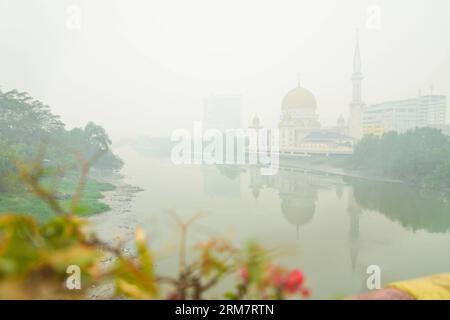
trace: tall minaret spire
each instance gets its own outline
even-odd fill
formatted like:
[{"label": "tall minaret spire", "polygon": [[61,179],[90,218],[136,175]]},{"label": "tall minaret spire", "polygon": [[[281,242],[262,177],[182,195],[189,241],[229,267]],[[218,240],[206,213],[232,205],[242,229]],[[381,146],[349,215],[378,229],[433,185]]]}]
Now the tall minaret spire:
[{"label": "tall minaret spire", "polygon": [[364,104],[362,97],[362,82],[363,78],[362,69],[362,64],[359,41],[359,37],[357,33],[356,44],[353,59],[353,70],[351,78],[353,90],[352,91],[352,100],[350,104],[349,132],[352,137],[356,139],[361,139],[363,134],[362,121],[362,111]]},{"label": "tall minaret spire", "polygon": [[362,72],[361,61],[361,57],[359,44],[359,40],[357,38],[356,45],[354,54],[353,65],[353,73],[360,73]]},{"label": "tall minaret spire", "polygon": [[354,50],[353,67],[353,71],[351,79],[353,83],[353,96],[352,103],[357,103],[355,102],[361,103],[362,101],[362,83],[363,77],[362,70],[362,66],[360,50],[359,42],[359,38],[357,35],[356,43],[355,52]]}]

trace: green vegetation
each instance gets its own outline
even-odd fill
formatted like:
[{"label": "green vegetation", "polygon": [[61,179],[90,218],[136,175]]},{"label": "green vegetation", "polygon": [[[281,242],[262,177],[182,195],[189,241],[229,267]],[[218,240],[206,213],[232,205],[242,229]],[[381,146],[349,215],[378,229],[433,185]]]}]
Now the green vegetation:
[{"label": "green vegetation", "polygon": [[429,128],[419,128],[402,134],[398,134],[394,132],[387,133],[380,137],[374,136],[366,136],[359,142],[355,149],[353,156],[348,159],[348,166],[354,169],[363,171],[378,175],[385,176],[416,184],[422,186],[446,189],[450,188],[450,137],[443,135],[440,130]]},{"label": "green vegetation", "polygon": [[[44,202],[32,194],[28,193],[10,194],[12,193],[4,194],[0,193],[0,215],[7,212],[11,213],[13,212],[17,213],[24,212],[33,216],[40,222],[46,222],[53,216],[52,209]],[[77,214],[83,216],[100,213],[107,211],[111,208],[100,201],[103,197],[102,192],[115,190],[113,185],[106,183],[101,183],[89,178],[86,185],[85,192],[80,202]],[[58,200],[63,208],[68,208],[71,199],[70,195],[76,190],[77,184],[79,178],[75,175],[71,175],[62,179],[58,191]]]},{"label": "green vegetation", "polygon": [[[19,160],[23,167],[28,163],[33,163],[38,157],[47,172],[47,177],[49,185],[57,181],[56,195],[62,207],[67,207],[71,200],[66,196],[75,192],[80,173],[80,158],[92,164],[92,169],[112,172],[119,169],[123,166],[123,161],[110,151],[111,141],[105,130],[91,121],[83,128],[66,129],[59,116],[53,114],[48,106],[34,99],[27,94],[16,90],[5,92],[0,91],[0,212],[26,212],[33,215],[40,221],[45,221],[49,218],[51,210],[48,206],[31,194],[21,181],[17,165]],[[99,201],[102,197],[101,192],[113,189],[112,185],[97,182],[91,179],[85,182],[85,195],[80,201],[80,207],[76,214],[83,215],[93,214],[109,210],[108,206]]]}]

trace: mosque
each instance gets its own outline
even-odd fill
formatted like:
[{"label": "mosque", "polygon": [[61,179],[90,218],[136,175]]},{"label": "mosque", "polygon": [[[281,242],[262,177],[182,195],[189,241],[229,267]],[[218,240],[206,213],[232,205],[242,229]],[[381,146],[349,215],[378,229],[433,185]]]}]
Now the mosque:
[{"label": "mosque", "polygon": [[[356,141],[361,138],[361,111],[364,105],[361,99],[361,87],[362,80],[360,50],[357,42],[354,56],[352,80],[353,84],[353,98],[350,104],[349,120],[347,124],[342,115],[338,118],[335,126],[323,128],[320,123],[317,111],[317,102],[315,97],[312,92],[301,85],[300,81],[298,81],[297,87],[289,91],[282,100],[281,109],[281,118],[279,123],[280,153],[286,155],[303,155],[320,154],[324,155],[339,154],[351,154]],[[252,122],[252,128],[262,128],[259,118],[255,115]]]}]

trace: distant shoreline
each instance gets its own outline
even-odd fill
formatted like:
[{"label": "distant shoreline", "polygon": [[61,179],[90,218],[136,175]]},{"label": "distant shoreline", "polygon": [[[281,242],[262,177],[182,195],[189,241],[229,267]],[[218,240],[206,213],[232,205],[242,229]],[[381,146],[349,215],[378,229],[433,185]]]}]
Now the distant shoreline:
[{"label": "distant shoreline", "polygon": [[280,161],[280,167],[283,168],[296,169],[319,173],[358,179],[380,182],[400,184],[419,189],[431,190],[450,193],[450,189],[446,188],[435,188],[412,182],[381,175],[371,174],[356,170],[348,169],[341,167],[336,167],[326,160],[321,163],[316,163],[303,159],[282,158]]}]

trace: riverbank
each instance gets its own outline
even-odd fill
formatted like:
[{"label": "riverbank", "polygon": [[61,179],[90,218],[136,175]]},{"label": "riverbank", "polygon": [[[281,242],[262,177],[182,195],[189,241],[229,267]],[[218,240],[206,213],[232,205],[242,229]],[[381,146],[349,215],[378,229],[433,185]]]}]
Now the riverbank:
[{"label": "riverbank", "polygon": [[[120,246],[124,252],[125,255],[133,253],[134,233],[138,223],[136,213],[132,211],[132,201],[136,193],[143,191],[141,188],[127,184],[121,175],[110,175],[95,177],[97,180],[114,186],[114,190],[104,192],[102,202],[109,207],[108,211],[95,215],[89,217],[90,225],[91,230],[104,242],[111,246]],[[89,299],[104,299],[110,297],[114,290],[114,283],[106,282],[97,287],[92,288],[89,294]],[[103,257],[103,268],[108,269],[112,266],[114,259],[112,255]]]},{"label": "riverbank", "polygon": [[339,165],[339,161],[322,158],[285,158],[280,160],[280,167],[285,168],[300,169],[312,172],[331,174],[332,175],[349,177],[382,182],[402,183],[406,184],[407,182],[397,179],[386,176],[377,175],[352,169]]},{"label": "riverbank", "polygon": [[124,183],[122,175],[115,174],[94,178],[104,184],[114,185],[114,189],[103,192],[103,196],[102,201],[109,209],[99,214],[90,216],[89,219],[98,236],[103,240],[111,244],[118,240],[122,241],[127,241],[133,238],[134,232],[137,222],[136,216],[134,214],[131,209],[132,205],[132,201],[136,193],[143,191],[141,188]]},{"label": "riverbank", "polygon": [[[7,193],[5,194],[0,194],[0,213],[22,213],[30,215],[34,217],[40,222],[45,222],[55,216],[50,207],[43,201],[30,193]],[[77,215],[84,216],[89,216],[102,213],[110,210],[110,206],[103,201],[104,196],[103,193],[115,190],[115,186],[111,183],[103,182],[90,178],[87,182],[80,204],[80,209]],[[71,203],[71,196],[77,188],[78,182],[76,175],[68,175],[61,180],[55,195],[59,200],[61,205],[65,208],[69,207]]]},{"label": "riverbank", "polygon": [[313,173],[335,175],[344,177],[378,182],[382,182],[400,184],[411,187],[422,189],[432,190],[444,192],[450,192],[450,189],[446,188],[437,188],[425,185],[415,182],[398,179],[384,175],[370,173],[365,171],[352,169],[346,166],[342,158],[341,159],[315,158],[308,158],[285,158],[280,160],[280,167],[297,170],[301,170]]}]

